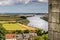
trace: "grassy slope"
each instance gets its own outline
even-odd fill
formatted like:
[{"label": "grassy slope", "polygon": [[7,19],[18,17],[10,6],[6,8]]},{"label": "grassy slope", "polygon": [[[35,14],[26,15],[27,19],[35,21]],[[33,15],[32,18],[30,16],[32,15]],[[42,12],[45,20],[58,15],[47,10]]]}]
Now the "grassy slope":
[{"label": "grassy slope", "polygon": [[48,21],[48,15],[43,15],[45,16],[40,18],[46,21]]},{"label": "grassy slope", "polygon": [[35,28],[30,27],[17,23],[13,24],[3,24],[3,27],[7,30],[28,30],[26,29],[31,30],[35,30]]}]

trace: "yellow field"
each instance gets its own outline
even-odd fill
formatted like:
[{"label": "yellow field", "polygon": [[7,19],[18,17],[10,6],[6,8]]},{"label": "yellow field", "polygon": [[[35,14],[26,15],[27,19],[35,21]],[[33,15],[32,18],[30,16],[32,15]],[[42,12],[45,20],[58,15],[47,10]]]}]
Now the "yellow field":
[{"label": "yellow field", "polygon": [[35,28],[30,27],[23,25],[19,23],[16,23],[12,24],[3,24],[3,27],[7,30],[28,30],[26,29],[31,30],[35,30]]}]

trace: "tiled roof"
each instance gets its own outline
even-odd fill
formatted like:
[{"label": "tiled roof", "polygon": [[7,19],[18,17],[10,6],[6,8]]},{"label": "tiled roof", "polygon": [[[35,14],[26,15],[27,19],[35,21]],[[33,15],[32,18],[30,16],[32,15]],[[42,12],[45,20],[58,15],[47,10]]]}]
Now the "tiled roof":
[{"label": "tiled roof", "polygon": [[6,39],[8,39],[15,38],[16,36],[16,34],[7,34],[5,35]]}]

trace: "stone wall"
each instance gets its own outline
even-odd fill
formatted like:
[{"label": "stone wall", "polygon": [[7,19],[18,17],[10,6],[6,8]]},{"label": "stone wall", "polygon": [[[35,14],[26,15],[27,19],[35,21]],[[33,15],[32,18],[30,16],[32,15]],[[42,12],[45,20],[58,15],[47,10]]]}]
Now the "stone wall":
[{"label": "stone wall", "polygon": [[49,34],[48,32],[49,36],[49,40],[60,40],[60,0],[49,0]]}]

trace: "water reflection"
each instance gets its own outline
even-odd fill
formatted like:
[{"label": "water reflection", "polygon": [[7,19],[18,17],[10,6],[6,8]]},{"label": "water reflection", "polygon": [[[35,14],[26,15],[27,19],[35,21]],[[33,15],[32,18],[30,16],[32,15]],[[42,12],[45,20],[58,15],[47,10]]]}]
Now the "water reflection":
[{"label": "water reflection", "polygon": [[27,25],[30,26],[40,28],[46,31],[48,31],[48,22],[40,18],[40,17],[44,17],[41,15],[36,15],[32,17],[28,17],[27,19],[31,22]]}]

